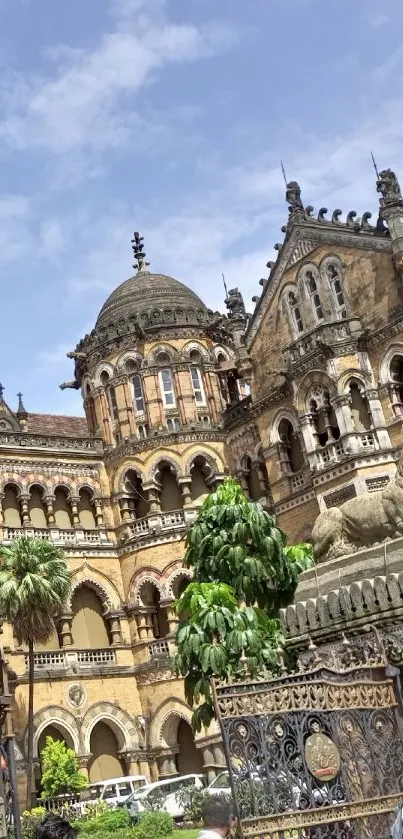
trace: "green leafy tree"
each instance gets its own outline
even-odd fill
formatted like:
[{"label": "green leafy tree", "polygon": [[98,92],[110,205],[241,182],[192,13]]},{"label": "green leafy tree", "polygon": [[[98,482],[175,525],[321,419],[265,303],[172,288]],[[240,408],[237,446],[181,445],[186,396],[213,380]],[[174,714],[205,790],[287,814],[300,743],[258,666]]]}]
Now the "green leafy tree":
[{"label": "green leafy tree", "polygon": [[45,799],[52,798],[60,794],[65,794],[77,792],[87,786],[87,782],[84,776],[79,773],[79,769],[77,757],[73,749],[68,748],[65,742],[56,740],[49,736],[46,739],[46,744],[41,754],[42,772],[42,789],[41,798]]},{"label": "green leafy tree", "polygon": [[185,565],[193,568],[194,578],[177,602],[179,621],[176,639],[178,651],[174,661],[175,672],[184,676],[186,698],[191,706],[195,706],[192,723],[197,731],[209,725],[214,715],[210,678],[214,676],[225,678],[247,672],[252,675],[263,669],[276,667],[278,646],[282,638],[278,615],[280,609],[292,601],[299,574],[313,563],[311,545],[286,546],[286,536],[277,526],[274,519],[259,504],[248,500],[239,484],[234,479],[229,479],[203,502],[196,522],[186,535]]},{"label": "green leafy tree", "polygon": [[28,666],[29,686],[27,754],[27,807],[32,806],[33,759],[33,709],[34,687],[34,644],[47,642],[54,630],[54,621],[63,611],[71,587],[71,575],[62,552],[49,541],[35,538],[22,537],[13,541],[10,546],[0,548],[0,614],[11,623],[18,642],[28,646]]}]

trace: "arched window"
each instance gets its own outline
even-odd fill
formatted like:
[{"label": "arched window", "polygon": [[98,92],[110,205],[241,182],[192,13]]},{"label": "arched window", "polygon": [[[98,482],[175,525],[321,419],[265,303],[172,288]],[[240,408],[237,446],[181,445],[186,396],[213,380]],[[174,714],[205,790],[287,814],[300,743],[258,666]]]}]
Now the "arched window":
[{"label": "arched window", "polygon": [[93,494],[86,488],[82,488],[79,493],[78,511],[80,522],[84,530],[90,530],[96,528],[93,500]]},{"label": "arched window", "polygon": [[343,319],[347,317],[345,302],[340,273],[338,267],[333,263],[329,263],[326,268],[326,275],[333,294],[339,319]]},{"label": "arched window", "polygon": [[144,423],[145,424],[140,424],[137,429],[138,431],[138,435],[140,439],[144,439],[148,437],[148,434],[149,430],[148,425]]},{"label": "arched window", "polygon": [[321,385],[316,385],[311,392],[311,397],[309,401],[309,408],[312,422],[317,442],[320,446],[324,446],[330,441],[339,439],[340,433],[335,413],[330,401],[330,395],[329,390]]},{"label": "arched window", "polygon": [[47,527],[47,509],[44,500],[44,491],[41,486],[33,485],[30,490],[29,497],[29,506],[30,520],[33,527],[42,529]]},{"label": "arched window", "polygon": [[136,374],[133,378],[133,382],[134,400],[135,408],[137,413],[144,413],[144,398],[143,393],[142,380],[140,375]]},{"label": "arched window", "polygon": [[298,434],[295,433],[294,428],[290,420],[283,418],[280,422],[278,428],[278,434],[284,458],[282,461],[287,468],[286,471],[289,470],[294,473],[300,472],[303,467],[304,463],[302,450]]},{"label": "arched window", "polygon": [[307,289],[309,293],[311,299],[311,303],[314,315],[317,322],[324,320],[324,316],[319,294],[315,277],[312,270],[307,270],[305,276],[306,277]]},{"label": "arched window", "polygon": [[166,608],[161,608],[161,597],[158,588],[152,583],[147,581],[142,586],[140,592],[140,597],[142,604],[151,610],[154,637],[157,639],[165,637],[169,634],[169,629]]},{"label": "arched window", "polygon": [[[125,775],[125,768],[124,763],[120,755],[120,751],[116,736],[114,732],[106,721],[102,721],[97,722],[91,732],[90,743],[90,750],[91,756],[88,766],[89,779],[92,784],[104,780],[122,777]],[[113,795],[116,785],[111,785],[110,789]],[[108,788],[107,788],[105,797],[108,798]]]},{"label": "arched window", "polygon": [[352,379],[349,386],[351,404],[351,412],[353,424],[357,431],[362,432],[370,430],[371,426],[371,417],[368,404],[363,392],[363,385],[358,380]]},{"label": "arched window", "polygon": [[125,493],[127,493],[129,504],[129,509],[132,517],[136,519],[145,517],[149,514],[150,506],[144,490],[141,477],[133,470],[128,470],[125,481]]},{"label": "arched window", "polygon": [[180,430],[181,426],[181,425],[180,421],[178,417],[173,417],[175,418],[168,418],[166,422],[166,426],[168,431],[176,431]]},{"label": "arched window", "polygon": [[109,631],[104,616],[103,604],[95,591],[87,585],[83,584],[76,589],[73,595],[72,602],[72,611],[73,615],[72,626],[72,633],[75,647],[79,649],[96,649],[110,647],[110,640]]},{"label": "arched window", "polygon": [[116,422],[118,419],[118,406],[117,404],[115,388],[112,385],[108,390],[108,397],[110,410],[112,418]]},{"label": "arched window", "polygon": [[173,468],[169,462],[162,462],[158,470],[155,475],[155,477],[160,486],[161,512],[169,512],[183,508],[183,500],[181,491]]},{"label": "arched window", "polygon": [[169,368],[165,368],[159,372],[160,385],[162,394],[163,402],[166,407],[175,407],[175,397],[172,372]]},{"label": "arched window", "polygon": [[390,363],[390,377],[392,381],[396,387],[396,394],[399,398],[400,403],[403,403],[403,356],[395,354]]},{"label": "arched window", "polygon": [[288,297],[288,302],[291,314],[293,324],[297,333],[302,333],[304,328],[299,305],[296,296],[293,292],[289,292]]},{"label": "arched window", "polygon": [[201,374],[199,368],[195,367],[191,367],[191,374],[193,391],[196,403],[199,404],[205,404],[205,398],[202,380]]},{"label": "arched window", "polygon": [[210,486],[207,484],[206,479],[212,476],[212,469],[206,458],[202,455],[198,455],[194,460],[190,470],[191,478],[191,497],[192,501],[199,501],[200,504],[210,492]]},{"label": "arched window", "polygon": [[71,508],[68,499],[68,491],[63,487],[57,487],[54,494],[55,498],[54,503],[54,510],[56,526],[62,529],[68,529],[72,527]]},{"label": "arched window", "polygon": [[12,484],[7,484],[4,489],[3,509],[4,511],[4,519],[6,527],[19,528],[22,526],[22,522],[19,499],[19,492],[18,487]]}]

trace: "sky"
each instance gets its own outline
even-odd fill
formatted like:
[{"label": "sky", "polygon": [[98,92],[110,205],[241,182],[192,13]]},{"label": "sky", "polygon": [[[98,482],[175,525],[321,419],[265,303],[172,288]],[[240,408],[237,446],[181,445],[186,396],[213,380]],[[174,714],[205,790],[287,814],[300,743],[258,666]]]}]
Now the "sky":
[{"label": "sky", "polygon": [[299,180],[305,204],[377,213],[378,202],[370,151],[381,168],[393,168],[403,182],[403,3],[399,0],[113,0],[0,0],[0,286],[1,290],[0,377],[9,406],[16,407],[16,393],[22,390],[27,411],[82,414],[80,393],[59,389],[60,382],[73,378],[72,364],[65,356],[94,325],[99,310],[112,289],[133,274],[130,240],[135,229],[142,233],[152,270],[171,275],[195,289],[209,307],[223,309],[222,272],[229,288],[240,287],[248,310],[252,309],[251,297],[260,292],[259,279],[267,275],[266,262],[274,257],[273,245],[283,239],[280,229],[288,217],[280,161],[284,162],[288,180]]}]

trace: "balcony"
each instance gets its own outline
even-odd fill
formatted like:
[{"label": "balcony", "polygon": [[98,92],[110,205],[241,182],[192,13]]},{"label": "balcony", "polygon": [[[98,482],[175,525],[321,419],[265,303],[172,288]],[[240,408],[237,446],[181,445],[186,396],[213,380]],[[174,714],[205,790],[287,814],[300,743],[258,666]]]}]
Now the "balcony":
[{"label": "balcony", "polygon": [[[62,650],[38,652],[34,654],[34,668],[36,673],[42,672],[65,670],[72,668],[77,668],[82,671],[96,667],[100,668],[116,664],[116,653],[114,649],[108,648],[95,650],[95,649],[73,651],[67,650]],[[25,655],[25,663],[26,669],[28,672],[28,655]]]},{"label": "balcony", "polygon": [[157,640],[149,644],[148,647],[149,656],[151,660],[161,659],[161,658],[165,659],[170,656],[169,645],[168,641],[164,640]]},{"label": "balcony", "polygon": [[249,394],[248,396],[227,407],[223,414],[223,424],[224,428],[228,428],[248,418],[252,405],[252,398]]},{"label": "balcony", "polygon": [[31,527],[23,528],[18,528],[3,526],[3,539],[2,541],[6,543],[25,536],[48,540],[57,544],[70,545],[75,545],[92,544],[96,545],[108,543],[108,538],[105,532],[94,529],[92,530],[69,529],[35,528]]},{"label": "balcony", "polygon": [[[150,514],[146,517],[131,521],[124,522],[119,526],[119,530],[122,535],[120,541],[124,543],[133,539],[137,541],[146,538],[162,536],[165,534],[169,535],[179,530],[184,530],[195,521],[197,514],[197,510],[193,508],[186,508],[169,512],[158,512]],[[126,538],[122,537],[125,531],[129,534]]]},{"label": "balcony", "polygon": [[309,369],[311,360],[316,356],[337,355],[338,348],[346,344],[357,341],[362,336],[362,328],[358,317],[324,323],[322,323],[290,345],[284,352],[287,368],[294,373],[300,368],[304,369],[307,364]]},{"label": "balcony", "polygon": [[372,453],[386,450],[378,438],[378,429],[371,429],[373,430],[362,432],[355,432],[343,435],[339,440],[327,443],[323,448],[319,448],[312,452],[308,453],[308,459],[310,467],[313,471],[319,471],[348,458],[356,457],[366,453]]}]

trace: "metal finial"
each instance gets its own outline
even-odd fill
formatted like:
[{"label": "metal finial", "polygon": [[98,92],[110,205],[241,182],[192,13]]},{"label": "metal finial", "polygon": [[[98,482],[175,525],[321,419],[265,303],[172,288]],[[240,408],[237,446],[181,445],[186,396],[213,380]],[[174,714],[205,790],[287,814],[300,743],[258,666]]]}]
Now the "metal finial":
[{"label": "metal finial", "polygon": [[284,181],[287,188],[287,180],[285,171],[282,159],[280,162],[281,164],[281,168],[284,180]]},{"label": "metal finial", "polygon": [[225,291],[225,295],[227,299],[228,296],[228,292],[226,283],[224,273],[222,273],[222,278]]},{"label": "metal finial", "polygon": [[137,271],[137,273],[144,271],[146,271],[150,263],[146,261],[146,254],[144,251],[144,247],[143,243],[144,239],[138,232],[134,232],[133,240],[131,240],[134,256],[135,262],[133,266]]},{"label": "metal finial", "polygon": [[378,180],[379,178],[379,174],[377,165],[372,151],[371,150],[371,155],[372,161],[377,178]]}]

